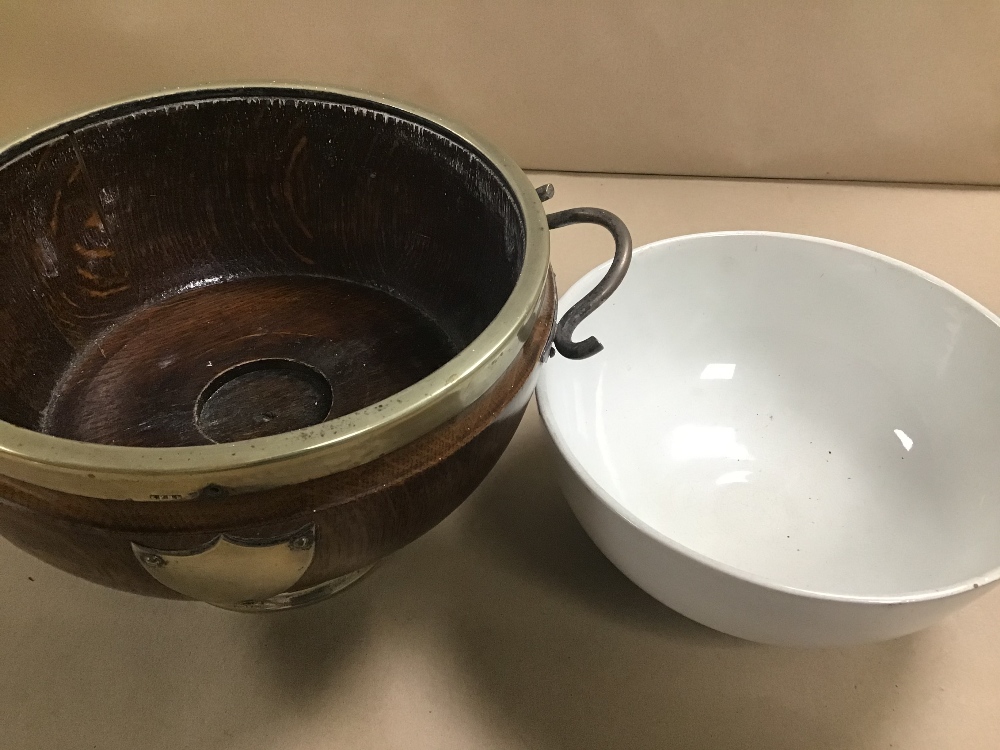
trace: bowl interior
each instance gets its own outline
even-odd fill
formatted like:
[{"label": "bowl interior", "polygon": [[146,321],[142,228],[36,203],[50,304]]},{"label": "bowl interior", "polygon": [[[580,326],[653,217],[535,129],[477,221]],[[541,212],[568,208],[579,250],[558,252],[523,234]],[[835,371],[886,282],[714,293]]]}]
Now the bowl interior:
[{"label": "bowl interior", "polygon": [[[555,358],[544,368],[539,389],[547,425],[564,454],[615,509],[667,541],[767,582],[823,594],[885,598],[946,588],[989,574],[1000,565],[1000,460],[1000,328],[995,317],[937,280],[876,254],[824,240],[762,233],[729,233],[664,240],[637,251],[630,273],[614,297],[581,325],[578,336],[596,335],[606,347],[602,355],[576,363]],[[561,303],[572,304],[595,280],[585,277]]]},{"label": "bowl interior", "polygon": [[288,431],[353,412],[388,397],[437,370],[486,328],[512,293],[524,256],[524,222],[517,200],[493,164],[439,126],[369,101],[313,91],[236,89],[197,92],[117,106],[58,126],[0,155],[0,239],[6,268],[0,286],[0,419],[28,429],[89,442],[159,447],[225,442]]}]

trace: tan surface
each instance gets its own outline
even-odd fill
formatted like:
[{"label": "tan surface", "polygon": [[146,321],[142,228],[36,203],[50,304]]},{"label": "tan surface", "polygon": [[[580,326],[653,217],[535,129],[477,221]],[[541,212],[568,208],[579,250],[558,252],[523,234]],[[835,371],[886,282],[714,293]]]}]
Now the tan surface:
[{"label": "tan surface", "polygon": [[0,137],[80,108],[163,87],[236,79],[301,80],[374,89],[424,105],[473,126],[503,146],[525,167],[610,172],[1000,183],[1000,4],[987,0],[852,0],[737,2],[730,0],[499,0],[494,2],[297,0],[283,2],[115,0],[79,0],[59,3],[0,0]]},{"label": "tan surface", "polygon": [[[1000,649],[997,645],[1000,595],[992,594],[934,629],[895,642],[843,650],[799,651],[754,645],[715,633],[674,614],[636,589],[597,552],[574,520],[548,473],[552,459],[533,407],[508,452],[478,492],[444,524],[386,562],[358,586],[315,608],[277,615],[237,615],[196,604],[159,602],[121,594],[73,579],[0,542],[0,748],[15,750],[177,750],[379,748],[513,748],[758,748],[769,750],[817,748],[994,749],[1000,740]],[[755,228],[811,233],[857,243],[918,264],[1000,310],[1000,191],[535,175],[558,185],[551,209],[587,204],[611,208],[628,222],[638,243],[692,231]],[[573,227],[553,233],[554,261],[562,288],[610,254],[610,241],[599,229]]]}]

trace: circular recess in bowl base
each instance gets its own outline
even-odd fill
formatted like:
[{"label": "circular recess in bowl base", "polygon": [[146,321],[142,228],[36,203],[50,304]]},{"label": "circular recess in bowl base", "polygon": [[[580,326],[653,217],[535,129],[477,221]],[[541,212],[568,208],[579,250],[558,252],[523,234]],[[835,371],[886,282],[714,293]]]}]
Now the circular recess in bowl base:
[{"label": "circular recess in bowl base", "polygon": [[131,446],[190,446],[246,440],[299,429],[353,412],[382,400],[435,371],[455,356],[456,348],[439,326],[414,307],[383,291],[339,279],[297,275],[224,281],[173,294],[128,314],[84,347],[60,379],[41,418],[41,431],[79,441]]}]

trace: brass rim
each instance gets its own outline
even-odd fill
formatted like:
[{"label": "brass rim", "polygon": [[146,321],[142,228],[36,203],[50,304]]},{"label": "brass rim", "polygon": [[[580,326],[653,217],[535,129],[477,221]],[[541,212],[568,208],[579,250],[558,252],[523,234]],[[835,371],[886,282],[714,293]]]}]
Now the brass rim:
[{"label": "brass rim", "polygon": [[193,447],[161,448],[123,447],[79,442],[51,436],[0,421],[0,473],[25,482],[55,490],[102,499],[148,501],[189,500],[200,496],[204,488],[216,485],[234,491],[247,491],[302,482],[361,465],[408,443],[452,418],[487,391],[521,351],[538,317],[549,264],[549,238],[544,210],[532,184],[520,168],[499,149],[464,127],[423,110],[376,95],[336,88],[277,84],[257,85],[248,84],[177,89],[151,96],[131,98],[68,118],[0,148],[0,159],[7,160],[50,137],[131,106],[146,108],[207,98],[244,95],[317,97],[353,100],[419,120],[482,155],[506,181],[522,212],[525,229],[525,253],[522,269],[512,293],[496,317],[476,339],[439,370],[385,400],[356,412],[301,430],[239,442]]}]

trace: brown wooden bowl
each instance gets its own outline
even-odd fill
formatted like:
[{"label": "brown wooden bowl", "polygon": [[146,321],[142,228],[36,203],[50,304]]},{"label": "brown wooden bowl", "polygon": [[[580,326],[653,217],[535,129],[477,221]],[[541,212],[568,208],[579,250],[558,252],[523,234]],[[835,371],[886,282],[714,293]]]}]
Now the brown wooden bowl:
[{"label": "brown wooden bowl", "polygon": [[[189,597],[240,610],[278,609],[317,600],[353,581],[379,559],[424,533],[451,512],[482,480],[511,439],[553,339],[569,357],[591,354],[597,342],[571,342],[572,327],[614,289],[629,260],[627,230],[596,208],[545,216],[539,195],[518,168],[484,141],[431,115],[374,97],[341,91],[277,87],[240,87],[179,92],[115,105],[62,122],[0,152],[0,243],[6,264],[0,290],[0,530],[11,542],[65,571],[126,591],[164,597]],[[548,228],[575,221],[601,222],[618,234],[617,271],[564,325],[555,323],[555,292],[548,266]]]}]

